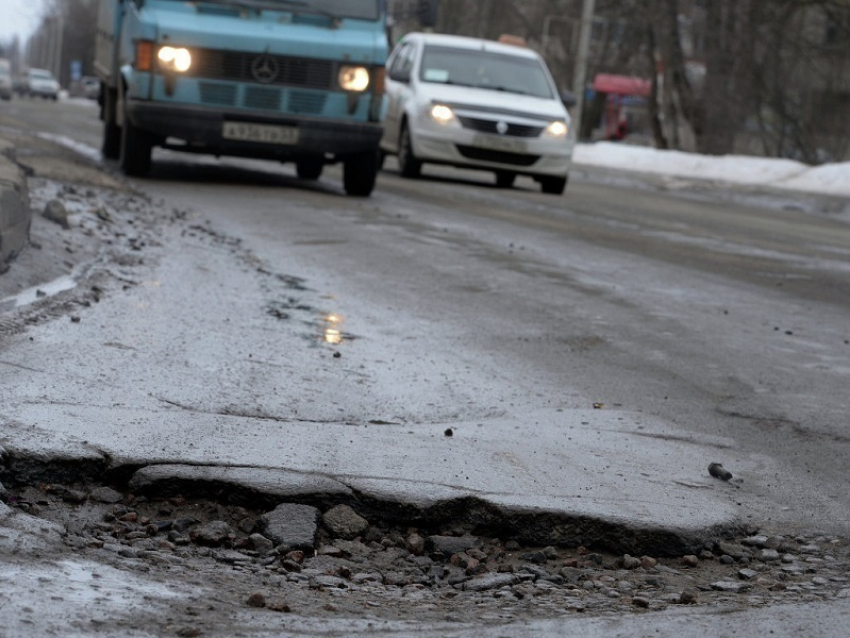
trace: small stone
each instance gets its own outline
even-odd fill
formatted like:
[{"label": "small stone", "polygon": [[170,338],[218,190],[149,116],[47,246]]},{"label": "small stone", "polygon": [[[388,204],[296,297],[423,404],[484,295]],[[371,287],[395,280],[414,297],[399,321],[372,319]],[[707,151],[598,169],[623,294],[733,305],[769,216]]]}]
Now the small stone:
[{"label": "small stone", "polygon": [[758,576],[758,572],[748,568],[738,570],[738,577],[744,580],[751,580]]},{"label": "small stone", "polygon": [[261,534],[255,533],[250,536],[249,539],[255,551],[259,552],[261,554],[266,554],[270,552],[274,549],[274,544],[272,541]]},{"label": "small stone", "polygon": [[335,576],[324,574],[317,576],[311,580],[311,585],[320,588],[345,588],[349,586],[345,579]]},{"label": "small stone", "polygon": [[740,560],[745,557],[750,558],[752,554],[749,550],[745,549],[743,545],[739,545],[736,543],[728,543],[724,541],[721,541],[716,545],[721,554],[727,554],[736,560]]},{"label": "small stone", "polygon": [[332,508],[325,513],[322,518],[323,525],[335,536],[347,540],[352,540],[357,537],[363,535],[369,528],[369,522],[364,518],[359,515],[349,506],[343,504]]},{"label": "small stone", "polygon": [[697,591],[692,589],[687,589],[682,592],[680,599],[680,604],[697,604],[699,600],[699,596]]},{"label": "small stone", "polygon": [[641,608],[648,608],[650,605],[650,601],[648,598],[640,596],[636,596],[632,598],[632,605]]},{"label": "small stone", "polygon": [[46,205],[42,214],[44,218],[59,225],[64,229],[69,229],[70,225],[68,219],[68,213],[64,204],[60,201],[55,199],[49,201]]},{"label": "small stone", "polygon": [[623,569],[632,570],[636,569],[642,566],[642,560],[638,558],[632,556],[628,554],[625,554],[622,559],[622,563]]},{"label": "small stone", "polygon": [[690,567],[697,567],[699,564],[699,558],[695,555],[687,555],[682,557],[681,561],[680,561],[683,566]]},{"label": "small stone", "polygon": [[826,578],[820,577],[814,577],[811,582],[815,585],[820,586],[825,586],[829,584],[829,582]]},{"label": "small stone", "polygon": [[740,593],[744,591],[747,591],[752,588],[752,585],[745,583],[729,581],[719,581],[711,584],[712,589],[723,592],[732,593]]},{"label": "small stone", "polygon": [[284,544],[293,549],[313,549],[316,539],[318,519],[320,515],[319,510],[311,506],[299,504],[284,503],[259,518],[259,531],[278,545]]},{"label": "small stone", "polygon": [[215,547],[221,546],[228,540],[233,532],[230,526],[225,521],[211,521],[190,533],[190,538],[194,541],[200,544]]},{"label": "small stone", "polygon": [[780,561],[781,557],[778,551],[774,549],[762,549],[757,555],[757,559],[763,562],[775,562]]},{"label": "small stone", "polygon": [[728,565],[734,563],[734,559],[730,556],[726,554],[724,554],[720,556],[719,561],[721,564]]},{"label": "small stone", "polygon": [[732,474],[722,466],[722,464],[714,462],[716,463],[711,463],[708,467],[709,474],[713,477],[726,481],[728,481],[732,478]]},{"label": "small stone", "polygon": [[765,535],[754,535],[756,536],[751,536],[741,541],[743,545],[748,546],[753,546],[759,548],[764,548],[768,541],[768,537]]},{"label": "small stone", "polygon": [[406,549],[412,554],[418,556],[424,553],[425,549],[425,539],[420,535],[416,533],[411,533],[406,540]]},{"label": "small stone", "polygon": [[254,593],[247,599],[246,604],[251,607],[261,608],[266,606],[265,596],[261,593],[258,592]]},{"label": "small stone", "polygon": [[448,556],[466,551],[473,548],[480,547],[481,541],[478,537],[472,536],[447,536],[433,535],[428,537],[427,541],[429,546],[433,548],[433,551],[441,553]]},{"label": "small stone", "polygon": [[291,609],[289,605],[285,602],[281,600],[271,601],[266,604],[266,608],[270,610],[282,613],[291,613]]},{"label": "small stone", "polygon": [[644,569],[649,570],[653,568],[657,565],[657,559],[649,556],[643,556],[641,559],[641,565]]},{"label": "small stone", "polygon": [[119,492],[111,488],[105,486],[101,486],[91,491],[89,498],[94,501],[107,504],[114,504],[118,503],[123,499],[123,495]]},{"label": "small stone", "polygon": [[466,591],[485,591],[515,585],[520,581],[519,577],[513,574],[501,573],[490,573],[478,578],[466,581],[461,584],[461,588]]}]

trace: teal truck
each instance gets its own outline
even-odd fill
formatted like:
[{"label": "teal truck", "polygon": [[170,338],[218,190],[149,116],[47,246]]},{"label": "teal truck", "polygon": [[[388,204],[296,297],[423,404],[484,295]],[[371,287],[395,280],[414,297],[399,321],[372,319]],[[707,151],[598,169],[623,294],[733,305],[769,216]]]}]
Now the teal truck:
[{"label": "teal truck", "polygon": [[100,0],[95,66],[101,85],[99,100],[103,125],[102,153],[106,158],[117,159],[125,175],[142,176],[151,170],[153,147],[214,155],[257,158],[294,163],[299,178],[317,180],[327,164],[342,163],[343,186],[348,195],[367,196],[373,191],[379,166],[379,145],[384,104],[384,67],[388,51],[385,0]]}]

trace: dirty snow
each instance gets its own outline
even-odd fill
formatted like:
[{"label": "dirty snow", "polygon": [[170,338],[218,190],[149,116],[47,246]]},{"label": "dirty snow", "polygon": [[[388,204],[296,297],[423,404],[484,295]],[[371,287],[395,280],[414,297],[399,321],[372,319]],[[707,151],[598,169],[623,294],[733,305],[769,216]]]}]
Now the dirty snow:
[{"label": "dirty snow", "polygon": [[745,185],[761,185],[785,189],[850,197],[850,162],[811,166],[793,160],[729,155],[716,157],[678,151],[661,150],[610,142],[599,142],[591,144],[577,144],[573,158],[576,164],[667,175],[683,178],[698,178]]}]

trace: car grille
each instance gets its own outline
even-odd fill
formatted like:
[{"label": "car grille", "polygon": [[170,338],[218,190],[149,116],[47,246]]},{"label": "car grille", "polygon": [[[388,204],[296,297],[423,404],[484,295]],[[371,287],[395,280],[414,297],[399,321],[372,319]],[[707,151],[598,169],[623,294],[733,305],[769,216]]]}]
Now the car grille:
[{"label": "car grille", "polygon": [[[224,80],[228,81],[258,83],[252,71],[252,66],[257,59],[268,55],[264,53],[255,53],[224,51],[203,49],[193,51],[193,64],[190,74],[197,78]],[[278,72],[273,81],[264,84],[328,90],[334,89],[334,62],[326,60],[280,56],[269,56],[270,61],[276,66]]]},{"label": "car grille", "polygon": [[540,159],[539,155],[522,154],[498,151],[463,145],[457,145],[457,149],[462,156],[468,159],[496,163],[525,167],[531,166]]},{"label": "car grille", "polygon": [[[473,118],[466,116],[459,116],[459,120],[464,128],[486,133],[499,134],[497,130],[498,120],[490,120]],[[503,135],[528,138],[539,137],[544,130],[544,126],[530,126],[504,122],[509,126]]]}]

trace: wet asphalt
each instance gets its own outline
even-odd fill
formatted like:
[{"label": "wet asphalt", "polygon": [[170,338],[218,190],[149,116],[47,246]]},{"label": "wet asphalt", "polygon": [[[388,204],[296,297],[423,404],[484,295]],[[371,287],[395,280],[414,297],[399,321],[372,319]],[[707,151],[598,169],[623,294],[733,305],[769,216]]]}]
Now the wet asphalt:
[{"label": "wet asphalt", "polygon": [[[297,181],[290,170],[253,162],[213,161],[162,153],[150,178],[130,184],[146,196],[135,213],[146,242],[142,257],[108,283],[105,299],[75,312],[76,321],[46,321],[2,339],[3,448],[25,459],[61,459],[130,478],[134,468],[160,464],[251,469],[260,483],[268,472],[287,471],[287,487],[308,498],[319,478],[376,502],[408,504],[423,513],[441,503],[473,498],[503,513],[553,516],[567,530],[552,542],[593,542],[594,531],[605,530],[613,549],[624,550],[639,537],[679,549],[741,524],[791,533],[817,529],[846,535],[850,502],[846,489],[850,272],[848,204],[835,199],[725,189],[719,185],[642,180],[578,170],[563,199],[543,195],[523,179],[510,192],[494,188],[488,175],[433,168],[417,181],[400,179],[390,162],[370,200],[344,198],[335,168],[313,185]],[[60,104],[0,113],[0,125],[19,129],[22,122],[91,145],[98,134],[91,107]],[[728,483],[707,472],[718,461],[734,474]]]}]

